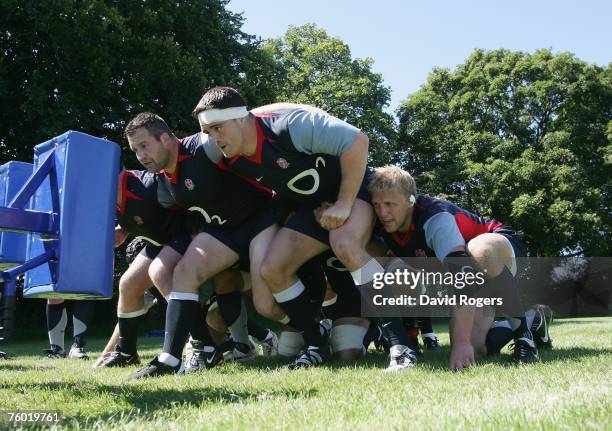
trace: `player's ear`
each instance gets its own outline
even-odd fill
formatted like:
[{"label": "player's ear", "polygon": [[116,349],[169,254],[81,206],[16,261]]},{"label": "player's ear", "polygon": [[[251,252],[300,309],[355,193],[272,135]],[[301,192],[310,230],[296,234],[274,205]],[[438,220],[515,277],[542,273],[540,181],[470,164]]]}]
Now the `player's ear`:
[{"label": "player's ear", "polygon": [[165,132],[160,135],[159,139],[162,143],[164,146],[168,146],[173,143],[173,140],[171,135],[166,132]]}]

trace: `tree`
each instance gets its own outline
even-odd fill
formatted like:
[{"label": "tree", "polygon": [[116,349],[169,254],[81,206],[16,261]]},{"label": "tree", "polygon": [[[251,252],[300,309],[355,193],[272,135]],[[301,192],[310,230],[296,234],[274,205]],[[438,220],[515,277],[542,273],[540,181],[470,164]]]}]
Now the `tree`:
[{"label": "tree", "polygon": [[[146,110],[161,114],[179,136],[196,132],[199,126],[190,114],[205,90],[216,85],[230,85],[239,89],[257,105],[273,99],[267,88],[258,84],[268,80],[265,74],[275,71],[275,64],[258,48],[261,42],[241,31],[242,17],[225,10],[226,1],[212,0],[171,1],[151,0],[124,2],[107,0],[27,2],[12,0],[0,0],[0,98],[2,105],[0,112],[0,163],[12,160],[33,161],[33,146],[71,129],[110,139],[122,145],[128,166],[138,166],[131,152],[127,151],[122,132],[127,122],[138,113]],[[25,301],[18,316],[40,316],[40,304]],[[114,273],[119,274],[126,268],[125,255],[118,251]],[[111,313],[113,304],[102,305],[106,314]]]},{"label": "tree", "polygon": [[179,135],[196,132],[198,125],[189,115],[204,91],[213,85],[231,85],[240,89],[256,103],[272,99],[271,95],[254,87],[274,65],[258,48],[261,43],[241,31],[242,17],[225,10],[226,1],[215,0],[118,2],[109,0],[73,1],[56,0],[44,3],[0,0],[0,95],[4,105],[0,115],[0,162],[10,159],[32,160],[32,146],[70,129],[78,130],[125,144],[121,135],[126,122],[139,112],[148,110],[161,114]]},{"label": "tree", "polygon": [[394,124],[393,117],[383,111],[390,101],[390,89],[384,86],[382,76],[370,70],[373,64],[372,59],[353,59],[349,47],[338,38],[329,37],[325,31],[312,23],[299,27],[290,27],[282,38],[268,40],[263,47],[264,52],[278,64],[275,80],[271,83],[277,101],[281,101],[310,104],[321,108],[361,129],[369,136],[372,161],[376,163],[387,159],[386,153],[394,137]]},{"label": "tree", "polygon": [[421,190],[452,199],[481,214],[497,218],[524,232],[532,255],[548,255],[583,253],[589,255],[610,255],[612,248],[609,239],[612,223],[612,213],[610,192],[611,176],[612,68],[589,65],[568,53],[552,54],[550,50],[541,50],[531,54],[500,49],[488,52],[477,50],[456,70],[434,69],[425,85],[403,103],[399,110],[399,139],[394,161],[413,172]]}]

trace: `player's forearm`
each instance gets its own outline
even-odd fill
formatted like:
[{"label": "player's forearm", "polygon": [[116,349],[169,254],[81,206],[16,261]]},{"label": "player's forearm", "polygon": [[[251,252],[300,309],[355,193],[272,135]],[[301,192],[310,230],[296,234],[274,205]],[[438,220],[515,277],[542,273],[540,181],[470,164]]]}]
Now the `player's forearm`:
[{"label": "player's forearm", "polygon": [[476,309],[475,306],[469,306],[465,305],[460,307],[453,307],[453,314],[451,322],[451,342],[454,343],[470,342],[470,340],[474,322],[474,318]]},{"label": "player's forearm", "polygon": [[337,203],[341,204],[349,208],[351,208],[355,200],[362,182],[365,171],[367,165],[368,149],[369,142],[367,136],[360,132],[349,148],[340,155],[340,159],[342,178]]}]

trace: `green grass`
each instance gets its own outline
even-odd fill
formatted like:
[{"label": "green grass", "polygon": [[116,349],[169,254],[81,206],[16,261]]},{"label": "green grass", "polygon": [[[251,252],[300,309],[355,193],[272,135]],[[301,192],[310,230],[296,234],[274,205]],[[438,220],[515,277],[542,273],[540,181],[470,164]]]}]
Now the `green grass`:
[{"label": "green grass", "polygon": [[[555,350],[542,352],[542,363],[528,366],[517,366],[508,362],[508,352],[495,359],[480,362],[478,366],[463,372],[451,372],[446,369],[449,350],[424,354],[416,368],[402,373],[383,373],[386,357],[376,352],[362,360],[348,364],[335,363],[316,369],[289,371],[281,368],[282,362],[259,359],[247,364],[228,364],[196,375],[176,376],[126,383],[124,378],[138,368],[93,370],[92,361],[60,360],[44,360],[36,356],[45,343],[15,340],[1,346],[15,359],[0,362],[0,410],[21,410],[25,409],[58,410],[65,416],[62,427],[80,429],[275,429],[280,430],[303,429],[373,430],[402,429],[530,429],[612,429],[612,318],[556,320],[551,330]],[[140,352],[147,360],[159,350],[161,340],[141,338]],[[448,333],[438,327],[442,343],[448,346]],[[90,340],[91,349],[100,349],[104,340]]]}]

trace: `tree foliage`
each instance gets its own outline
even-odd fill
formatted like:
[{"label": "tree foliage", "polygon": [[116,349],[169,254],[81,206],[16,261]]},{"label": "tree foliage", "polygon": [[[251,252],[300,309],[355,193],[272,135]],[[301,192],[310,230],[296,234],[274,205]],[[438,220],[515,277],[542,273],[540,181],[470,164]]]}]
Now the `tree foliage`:
[{"label": "tree foliage", "polygon": [[178,133],[193,133],[198,125],[189,115],[202,93],[211,86],[224,84],[237,87],[256,103],[273,99],[264,86],[257,85],[273,66],[258,48],[259,41],[241,31],[242,17],[225,10],[226,1],[212,0],[119,2],[110,0],[27,2],[12,0],[0,0],[0,95],[3,105],[0,115],[0,160],[17,159],[32,160],[32,146],[69,129],[79,130],[122,143],[121,132],[127,121],[140,111],[150,110],[163,116]]},{"label": "tree foliage", "polygon": [[383,85],[382,75],[372,71],[373,60],[369,58],[364,59],[352,58],[350,48],[337,37],[331,37],[322,29],[313,24],[308,24],[298,27],[290,27],[282,38],[268,40],[262,49],[279,65],[273,84],[276,100],[310,104],[321,108],[361,129],[369,138],[373,162],[382,163],[387,159],[387,151],[394,137],[395,129],[393,117],[383,111],[390,101],[390,89]]},{"label": "tree foliage", "polygon": [[399,139],[394,161],[414,173],[420,188],[430,193],[448,197],[479,213],[497,218],[523,231],[532,253],[536,255],[582,252],[588,255],[610,255],[612,248],[609,240],[612,223],[612,210],[610,197],[612,140],[612,68],[590,65],[567,53],[555,55],[549,50],[541,50],[531,54],[500,49],[489,52],[478,50],[453,71],[435,69],[421,89],[405,101],[399,110]]}]

